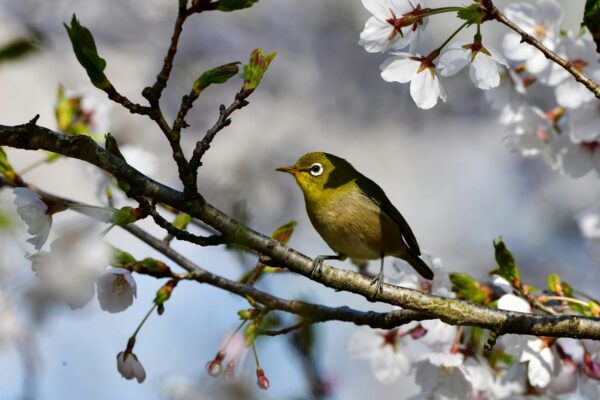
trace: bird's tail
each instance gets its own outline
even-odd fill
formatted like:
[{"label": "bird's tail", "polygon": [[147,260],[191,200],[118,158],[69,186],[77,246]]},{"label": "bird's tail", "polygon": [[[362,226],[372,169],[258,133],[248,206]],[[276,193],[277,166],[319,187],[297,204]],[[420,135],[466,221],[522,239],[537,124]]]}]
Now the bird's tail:
[{"label": "bird's tail", "polygon": [[432,280],[434,276],[434,273],[426,263],[416,255],[409,251],[403,258],[423,277],[429,280]]}]

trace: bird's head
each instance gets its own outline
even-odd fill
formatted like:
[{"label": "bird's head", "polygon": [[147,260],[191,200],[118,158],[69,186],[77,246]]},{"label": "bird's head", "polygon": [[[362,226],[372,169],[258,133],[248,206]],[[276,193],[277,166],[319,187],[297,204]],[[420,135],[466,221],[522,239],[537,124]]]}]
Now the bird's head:
[{"label": "bird's head", "polygon": [[275,170],[292,174],[305,195],[309,197],[316,197],[324,193],[329,189],[336,189],[354,180],[358,174],[351,164],[339,157],[323,152],[312,152],[304,155],[298,159],[294,165],[281,167]]}]

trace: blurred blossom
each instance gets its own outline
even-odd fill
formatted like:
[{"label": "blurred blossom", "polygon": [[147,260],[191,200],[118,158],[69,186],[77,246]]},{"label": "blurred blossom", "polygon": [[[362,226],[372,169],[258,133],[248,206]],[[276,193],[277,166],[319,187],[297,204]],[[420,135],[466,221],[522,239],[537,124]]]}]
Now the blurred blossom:
[{"label": "blurred blossom", "polygon": [[526,90],[523,80],[513,69],[503,68],[499,75],[500,80],[498,86],[484,92],[484,96],[494,110],[500,110],[500,123],[504,125],[514,123],[518,112],[523,105],[525,100]]},{"label": "blurred blossom", "polygon": [[571,115],[571,122],[572,126],[571,131],[571,140],[576,143],[597,141],[600,137],[600,127],[597,122],[600,118],[600,101],[596,100],[593,100],[575,109],[569,111]]},{"label": "blurred blossom", "polygon": [[111,123],[111,111],[112,103],[108,100],[104,94],[94,89],[84,88],[86,89],[65,90],[61,87],[59,87],[55,108],[56,119],[59,130],[68,135],[84,135],[95,136],[95,140],[100,140],[104,135],[110,131]]},{"label": "blurred blossom", "polygon": [[98,278],[96,282],[98,299],[102,310],[114,313],[120,312],[126,309],[133,303],[133,299],[136,297],[137,291],[136,283],[131,272],[123,268],[115,268],[109,267],[105,273]]},{"label": "blurred blossom", "polygon": [[451,290],[452,286],[448,272],[443,267],[441,259],[424,253],[420,258],[434,271],[434,276],[433,280],[428,280],[422,277],[414,271],[415,270],[404,263],[393,264],[398,269],[398,273],[390,276],[390,283],[394,285],[412,289],[419,290],[423,292],[440,296],[454,298],[455,294]]},{"label": "blurred blossom", "polygon": [[111,253],[110,247],[103,242],[88,227],[84,229],[78,229],[68,233],[52,242],[50,246],[50,252],[40,252],[28,257],[32,262],[32,268],[38,277],[43,288],[57,298],[66,302],[72,309],[84,307],[94,296],[94,285],[97,278],[104,272],[110,261]]},{"label": "blurred blossom", "polygon": [[33,244],[36,250],[40,250],[48,238],[52,224],[52,216],[48,211],[48,207],[42,200],[38,194],[29,189],[22,187],[16,187],[13,191],[16,196],[14,203],[17,207],[17,212],[19,215],[28,226],[28,233],[34,236],[26,241]]},{"label": "blurred blossom", "polygon": [[[506,17],[512,21],[530,35],[537,39],[546,47],[551,50],[555,50],[559,27],[563,17],[563,11],[555,0],[538,0],[535,4],[523,3],[512,3],[507,6],[504,11]],[[522,42],[521,36],[516,33],[511,31],[505,35],[503,42],[504,53],[508,59],[520,62],[525,62],[527,70],[535,74],[539,74],[547,70],[550,66],[551,62],[538,50],[532,46]]]},{"label": "blurred blossom", "polygon": [[364,46],[366,51],[373,53],[376,52],[384,52],[391,48],[400,49],[417,42],[419,35],[425,24],[418,20],[405,27],[403,16],[421,8],[421,0],[362,0],[362,4],[373,16],[368,19],[364,29],[360,35],[359,45]]},{"label": "blurred blossom", "polygon": [[411,363],[404,349],[398,343],[400,339],[398,329],[388,331],[378,330],[367,327],[361,326],[356,331],[351,337],[347,345],[347,351],[352,358],[366,359],[370,361],[372,370],[376,379],[384,384],[390,384],[396,380],[400,375],[409,373]]},{"label": "blurred blossom", "polygon": [[138,358],[134,353],[128,352],[120,352],[117,356],[117,368],[119,372],[125,379],[130,380],[136,379],[138,383],[142,383],[146,378],[146,373],[144,368]]},{"label": "blurred blossom", "polygon": [[504,295],[498,299],[497,305],[498,309],[514,311],[525,313],[531,313],[531,307],[527,301],[520,297],[510,293]]},{"label": "blurred blossom", "polygon": [[467,399],[472,391],[472,387],[466,376],[467,372],[463,367],[447,367],[441,368],[426,361],[415,364],[415,383],[421,387],[421,392],[414,396],[410,397],[411,400],[424,399]]},{"label": "blurred blossom", "polygon": [[[600,77],[600,66],[598,63],[598,57],[595,50],[596,46],[590,35],[586,34],[576,37],[571,32],[568,37],[561,38],[560,43],[557,49],[557,53],[571,63],[579,71],[593,80],[598,81]],[[589,102],[595,99],[594,95],[582,84],[578,82],[563,68],[556,64],[552,64],[550,75],[548,79],[548,85],[556,85],[555,93],[557,102],[560,106],[577,109],[584,104]]]},{"label": "blurred blossom", "polygon": [[439,79],[435,70],[435,66],[431,60],[418,54],[414,54],[398,52],[393,52],[394,56],[387,58],[380,67],[382,78],[388,82],[410,83],[410,93],[412,98],[417,106],[422,109],[429,109],[433,107],[437,104],[438,98],[445,102],[447,97],[446,92]]},{"label": "blurred blossom", "polygon": [[474,85],[480,89],[487,90],[500,86],[500,77],[499,68],[505,67],[508,68],[508,64],[502,54],[492,47],[484,44],[480,41],[476,41],[472,43],[465,40],[458,40],[451,43],[439,59],[438,67],[442,76],[451,76],[456,74],[469,64],[469,75]]}]

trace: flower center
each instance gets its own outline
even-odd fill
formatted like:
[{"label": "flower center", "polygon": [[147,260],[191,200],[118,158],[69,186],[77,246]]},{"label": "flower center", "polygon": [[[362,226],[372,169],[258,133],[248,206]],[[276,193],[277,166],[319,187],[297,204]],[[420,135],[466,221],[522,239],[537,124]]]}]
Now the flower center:
[{"label": "flower center", "polygon": [[587,62],[581,59],[576,59],[571,61],[571,64],[577,71],[582,72],[584,69],[588,64]]},{"label": "flower center", "polygon": [[534,35],[539,39],[543,39],[546,37],[547,33],[547,29],[544,25],[540,24],[539,24],[535,27],[534,31]]},{"label": "flower center", "polygon": [[398,330],[396,329],[392,329],[383,334],[381,334],[383,340],[382,347],[383,347],[387,345],[391,346],[394,350],[396,349],[396,345],[398,341]]},{"label": "flower center", "polygon": [[127,283],[125,277],[122,275],[117,275],[112,284],[112,293],[119,296],[122,295],[126,292]]},{"label": "flower center", "polygon": [[592,154],[594,154],[599,147],[600,147],[600,143],[597,141],[592,141],[590,142],[581,142],[580,145],[583,150],[588,152]]}]

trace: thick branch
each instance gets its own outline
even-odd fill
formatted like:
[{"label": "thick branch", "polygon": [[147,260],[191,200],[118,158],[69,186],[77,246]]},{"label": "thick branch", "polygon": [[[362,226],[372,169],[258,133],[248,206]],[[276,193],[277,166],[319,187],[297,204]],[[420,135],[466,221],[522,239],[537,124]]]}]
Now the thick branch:
[{"label": "thick branch", "polygon": [[563,68],[573,76],[575,80],[581,83],[595,95],[595,97],[600,99],[600,85],[599,85],[581,72],[567,60],[564,59],[546,47],[538,40],[534,37],[530,35],[510,20],[492,4],[492,1],[487,0],[490,18],[491,18],[507,26],[521,36],[521,41],[529,44],[533,46],[543,53],[547,58]]},{"label": "thick branch", "polygon": [[[268,237],[256,232],[236,221],[200,199],[188,199],[182,193],[153,181],[129,166],[117,157],[107,152],[87,137],[69,137],[32,124],[26,124],[15,127],[0,126],[0,144],[23,149],[43,149],[87,161],[114,175],[118,179],[128,184],[133,195],[144,196],[169,205],[205,222],[220,231],[228,242],[238,243],[270,258],[294,272],[310,278],[312,269],[312,259]],[[449,324],[476,326],[504,334],[511,333],[544,336],[600,339],[600,319],[577,316],[553,316],[528,314],[492,309],[461,300],[428,295],[417,291],[385,284],[381,293],[375,295],[376,300],[438,318]],[[355,293],[368,298],[373,294],[370,280],[355,272],[324,266],[322,274],[312,279],[331,288]],[[219,279],[227,290],[235,290],[226,281],[204,272],[198,274],[198,279]]]},{"label": "thick branch", "polygon": [[123,228],[156,250],[168,257],[190,273],[185,278],[212,285],[244,297],[248,296],[271,309],[283,311],[299,315],[312,322],[322,322],[334,320],[338,321],[351,322],[357,325],[367,325],[374,328],[391,329],[411,321],[429,319],[426,315],[408,310],[395,310],[388,313],[366,312],[360,311],[346,307],[330,307],[294,300],[287,300],[281,299],[259,290],[249,285],[239,283],[214,274],[200,267],[173,249],[162,241],[150,235],[136,226],[128,225]]}]

